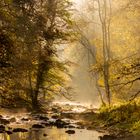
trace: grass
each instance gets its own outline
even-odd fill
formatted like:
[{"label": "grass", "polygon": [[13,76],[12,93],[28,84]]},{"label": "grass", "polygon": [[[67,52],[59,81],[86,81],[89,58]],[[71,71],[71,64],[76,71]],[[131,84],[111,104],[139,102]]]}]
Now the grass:
[{"label": "grass", "polygon": [[87,122],[91,122],[90,125],[91,128],[95,128],[97,127],[105,129],[109,131],[111,131],[111,133],[121,133],[123,134],[128,133],[126,134],[131,133],[135,135],[140,135],[140,102],[138,101],[139,102],[126,103],[120,104],[122,105],[118,105],[107,107],[109,106],[102,107],[100,108],[99,113],[83,114],[82,115],[85,121],[86,120]]},{"label": "grass", "polygon": [[97,119],[101,120],[100,119],[104,121],[104,123],[108,126],[113,126],[117,129],[121,129],[120,130],[132,132],[134,134],[140,134],[140,105],[139,100],[138,102],[126,103],[121,105],[109,107],[102,108],[100,109],[100,113],[98,117],[100,117]]}]

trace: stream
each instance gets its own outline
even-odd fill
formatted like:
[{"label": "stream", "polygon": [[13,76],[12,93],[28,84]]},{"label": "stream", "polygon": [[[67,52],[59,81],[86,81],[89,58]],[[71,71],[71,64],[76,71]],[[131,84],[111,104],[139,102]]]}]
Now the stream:
[{"label": "stream", "polygon": [[[79,105],[77,105],[72,106],[68,104],[69,105],[63,105],[60,107],[61,106],[57,104],[56,107],[54,104],[51,108],[50,106],[51,110],[48,110],[46,115],[41,115],[40,117],[40,114],[34,116],[30,115],[27,113],[20,112],[14,113],[9,111],[7,112],[9,113],[3,114],[3,115],[2,119],[11,120],[10,123],[10,124],[5,125],[5,132],[3,133],[0,132],[0,140],[100,140],[99,136],[103,136],[103,134],[93,130],[88,130],[85,128],[80,127],[82,126],[77,125],[77,120],[69,119],[65,118],[61,119],[58,119],[57,117],[54,119],[51,117],[56,115],[57,116],[63,109],[63,112],[82,112],[86,109],[85,108]],[[16,128],[21,128],[29,130],[26,132],[14,132],[12,131]],[[43,128],[33,128],[34,123],[35,124],[40,124],[46,127]],[[66,132],[67,131],[71,130],[75,132],[71,134]],[[52,124],[57,120],[59,120],[58,123]],[[7,131],[7,130],[13,133],[9,134],[8,135]],[[45,125],[47,123],[50,125]],[[70,127],[70,126],[74,126],[75,127]],[[66,124],[64,123],[68,123],[68,125]]]},{"label": "stream", "polygon": [[[95,130],[90,130],[77,124],[79,120],[64,118],[60,118],[63,116],[59,116],[58,113],[62,112],[81,112],[86,109],[85,107],[77,105],[76,106],[66,105],[63,108],[57,105],[53,105],[50,110],[47,111],[48,114],[37,114],[33,115],[29,113],[22,113],[20,112],[14,113],[10,111],[9,110],[10,114],[8,113],[4,114],[0,116],[0,140],[140,140],[140,137],[130,137],[119,139],[114,138],[110,137],[104,137],[106,133],[102,133]],[[22,129],[19,131],[13,131],[16,129]],[[6,122],[9,121],[9,123],[5,124],[4,123]]]},{"label": "stream", "polygon": [[71,135],[64,132],[67,130],[63,129],[58,129],[55,127],[51,127],[53,128],[48,128],[36,130],[32,131],[32,130],[26,133],[13,133],[12,135],[4,134],[0,134],[0,140],[100,140],[99,137],[99,136],[103,135],[97,132],[98,131],[93,131],[84,129],[82,130],[78,129],[74,129],[76,133]]},{"label": "stream", "polygon": [[[36,130],[31,130],[28,132],[23,133],[19,132],[20,133],[14,133],[10,135],[9,135],[5,133],[1,133],[0,136],[0,140],[103,140],[98,136],[102,136],[104,135],[96,131],[83,129],[79,130],[81,129],[72,129],[75,130],[75,134],[70,135],[70,134],[65,133],[66,129],[59,129],[55,127],[51,127],[51,128],[40,129]],[[140,140],[140,137],[127,137],[129,138],[116,139],[119,140]],[[107,140],[115,140],[113,139],[104,139]]]}]

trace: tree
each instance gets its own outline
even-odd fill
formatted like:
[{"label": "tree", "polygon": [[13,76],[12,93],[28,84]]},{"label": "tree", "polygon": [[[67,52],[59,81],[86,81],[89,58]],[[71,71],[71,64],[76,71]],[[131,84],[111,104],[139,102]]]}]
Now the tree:
[{"label": "tree", "polygon": [[[8,20],[1,22],[5,22],[5,30],[12,39],[14,43],[14,48],[15,56],[13,60],[12,64],[14,71],[12,77],[12,83],[10,87],[14,93],[12,94],[13,98],[17,101],[21,100],[29,106],[31,105],[33,109],[39,109],[39,101],[42,96],[43,91],[44,92],[49,94],[49,92],[54,93],[56,86],[61,86],[64,80],[63,75],[59,73],[66,73],[67,71],[63,63],[58,61],[57,51],[57,47],[63,43],[67,43],[69,40],[71,31],[71,24],[70,11],[71,3],[66,0],[42,0],[38,1],[30,0],[29,1],[23,0],[14,0],[7,3],[4,1],[0,2],[5,6],[1,8],[3,13],[4,10],[8,14],[8,18],[12,18],[12,23]],[[13,90],[14,87],[17,90]]]},{"label": "tree", "polygon": [[110,54],[111,56],[110,49],[110,29],[111,13],[111,1],[105,0],[103,2],[99,0],[97,1],[98,3],[98,8],[99,16],[102,28],[102,38],[103,54],[103,61],[104,59],[103,66],[103,70],[104,82],[106,94],[107,99],[109,106],[111,102],[110,84],[109,86],[109,83],[110,76],[109,63],[111,58]]},{"label": "tree", "polygon": [[[98,19],[97,22],[97,23],[91,19],[89,18],[90,19],[87,23],[93,24],[94,27],[96,23],[101,29],[101,34],[100,40],[102,43],[102,49],[99,50],[103,52],[100,52],[101,58],[103,60],[101,65],[102,65],[101,71],[96,70],[93,72],[92,70],[92,73],[94,73],[93,77],[95,77],[96,84],[97,90],[98,88],[99,95],[103,104],[104,104],[103,97],[102,98],[101,88],[100,88],[98,83],[100,75],[102,77],[103,75],[103,79],[105,87],[106,98],[109,105],[110,105],[111,101],[111,93],[109,84],[110,78],[110,66],[109,64],[111,59],[110,42],[110,31],[111,13],[111,1],[109,0],[93,0],[95,1],[90,1],[91,3],[89,4],[93,5],[93,8],[91,5],[90,12],[91,12],[90,14],[97,16],[96,12],[97,13],[98,11],[98,18],[96,17]],[[94,62],[93,65],[95,65],[95,70],[96,68],[96,67],[99,63],[98,58],[98,54],[97,49],[98,45],[94,42],[94,44],[89,41],[92,37],[90,38],[87,37],[82,33],[80,42],[90,52],[93,57]],[[94,5],[98,5],[96,6],[94,7]],[[98,34],[95,36],[99,36]],[[99,19],[99,24],[98,22]],[[81,35],[81,32],[80,33]],[[93,39],[94,41],[94,38]]]},{"label": "tree", "polygon": [[[95,75],[93,77],[97,84],[102,94],[98,94],[104,96],[104,91],[108,104],[110,104],[112,100],[121,99],[125,100],[131,97],[132,91],[134,94],[134,85],[128,84],[122,88],[112,85],[118,85],[121,83],[126,83],[132,80],[133,81],[134,76],[132,72],[129,76],[128,80],[123,74],[119,74],[124,70],[121,66],[129,66],[134,63],[138,59],[134,58],[132,61],[132,57],[138,56],[139,48],[139,23],[138,17],[139,15],[138,2],[130,1],[126,0],[122,2],[122,1],[97,0],[89,0],[87,4],[87,1],[85,1],[85,5],[88,5],[87,11],[81,11],[79,16],[79,20],[82,20],[77,22],[78,26],[77,31],[80,35],[79,39],[81,44],[85,47],[88,53],[93,56],[90,60],[90,62],[92,58],[90,72]],[[129,77],[132,74],[133,79]],[[124,96],[124,98],[120,97]],[[126,59],[124,59],[127,58],[127,62]]]}]

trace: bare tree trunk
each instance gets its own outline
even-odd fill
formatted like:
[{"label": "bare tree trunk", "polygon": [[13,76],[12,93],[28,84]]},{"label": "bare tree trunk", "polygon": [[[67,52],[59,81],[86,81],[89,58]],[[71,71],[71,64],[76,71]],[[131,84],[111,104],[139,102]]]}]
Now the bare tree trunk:
[{"label": "bare tree trunk", "polygon": [[36,79],[36,83],[33,95],[32,100],[32,107],[33,109],[37,109],[38,111],[39,107],[38,98],[40,86],[42,85],[43,81],[43,74],[45,69],[44,68],[44,63],[42,59],[41,47],[39,48],[38,61],[38,66]]},{"label": "bare tree trunk", "polygon": [[33,93],[32,80],[31,72],[30,68],[28,71],[28,75],[29,87],[29,95],[27,95],[28,99],[30,96],[32,99]]},{"label": "bare tree trunk", "polygon": [[98,75],[96,73],[95,75],[94,78],[95,76],[96,87],[98,91],[99,96],[103,106],[104,104],[105,106],[105,103],[103,99],[103,98],[100,87],[99,88],[98,79]]},{"label": "bare tree trunk", "polygon": [[107,0],[104,0],[102,4],[103,5],[103,9],[101,9],[101,4],[100,0],[98,0],[99,12],[99,16],[102,27],[102,37],[103,43],[102,41],[103,45],[102,43],[103,47],[103,54],[104,64],[103,71],[104,81],[106,96],[109,106],[111,102],[111,96],[109,83],[110,75],[109,65],[110,57],[110,16],[108,21],[107,8]]}]

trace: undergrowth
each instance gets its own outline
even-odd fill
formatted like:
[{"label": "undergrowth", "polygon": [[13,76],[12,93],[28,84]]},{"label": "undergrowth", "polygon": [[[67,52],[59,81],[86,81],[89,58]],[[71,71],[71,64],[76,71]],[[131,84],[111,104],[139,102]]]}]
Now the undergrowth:
[{"label": "undergrowth", "polygon": [[140,103],[138,100],[137,102],[135,101],[136,102],[127,103],[119,105],[109,106],[105,106],[100,108],[99,112],[98,117],[97,119],[105,123],[103,124],[107,127],[113,126],[117,128],[118,129],[126,130],[135,134],[140,134]]}]

